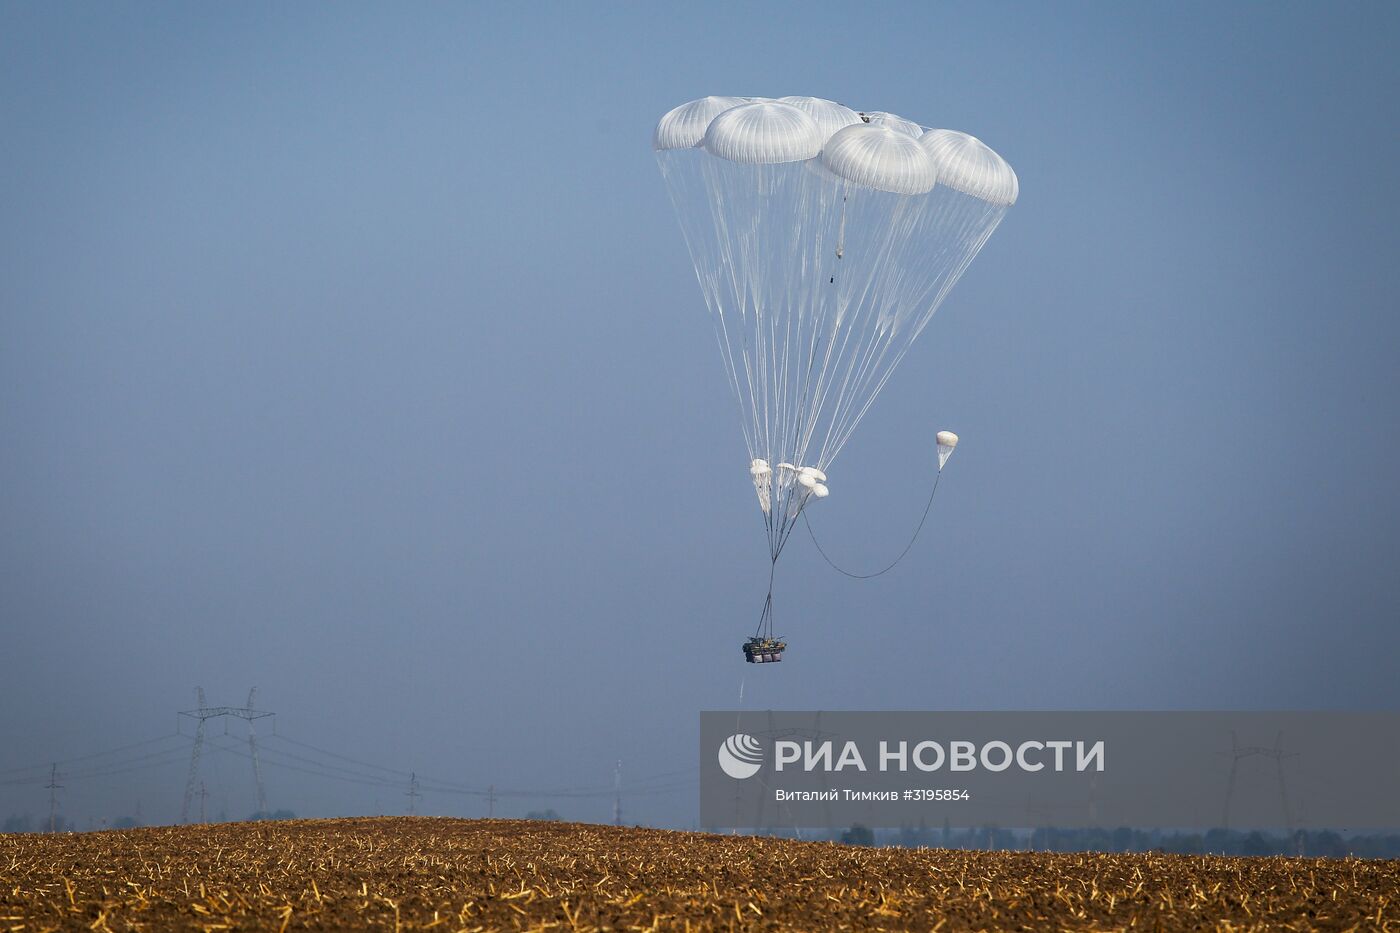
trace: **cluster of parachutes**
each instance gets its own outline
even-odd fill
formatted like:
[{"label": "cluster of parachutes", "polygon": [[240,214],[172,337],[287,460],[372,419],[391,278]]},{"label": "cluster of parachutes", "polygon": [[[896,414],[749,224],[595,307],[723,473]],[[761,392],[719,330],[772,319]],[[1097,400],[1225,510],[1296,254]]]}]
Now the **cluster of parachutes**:
[{"label": "cluster of parachutes", "polygon": [[[786,462],[778,463],[778,487],[780,492],[788,492],[790,517],[795,517],[809,495],[822,499],[830,493],[825,485],[826,475],[820,470],[811,466],[798,467]],[[751,462],[750,471],[762,510],[766,515],[771,512],[773,485],[772,469],[767,461],[757,457]]]},{"label": "cluster of parachutes", "polygon": [[[926,127],[888,112],[859,112],[820,97],[705,97],[678,106],[660,118],[652,142],[713,320],[731,390],[739,402],[750,473],[767,529],[770,558],[774,566],[799,516],[810,501],[828,496],[827,471],[904,355],[1018,196],[1018,179],[1008,164],[980,140],[959,131]],[[940,471],[956,443],[956,436],[943,431],[937,439]],[[771,587],[758,632],[771,634]]]}]

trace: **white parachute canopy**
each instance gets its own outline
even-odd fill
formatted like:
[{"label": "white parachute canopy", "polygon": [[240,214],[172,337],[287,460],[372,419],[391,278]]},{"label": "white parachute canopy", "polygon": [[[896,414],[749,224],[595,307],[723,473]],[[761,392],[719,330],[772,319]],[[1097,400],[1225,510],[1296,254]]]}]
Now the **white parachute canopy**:
[{"label": "white parachute canopy", "polygon": [[949,431],[939,431],[936,435],[938,466],[940,473],[958,444],[958,435]]},{"label": "white parachute canopy", "polygon": [[[731,389],[739,402],[752,479],[766,520],[774,560],[805,503],[827,496],[826,472],[910,346],[1018,197],[1016,175],[1001,157],[975,138],[952,130],[929,130],[883,111],[862,115],[835,102],[810,97],[762,98],[707,97],[681,105],[663,116],[654,135],[654,148],[712,317]],[[940,440],[940,469],[948,456]]]},{"label": "white parachute canopy", "polygon": [[923,133],[923,128],[917,124],[894,114],[883,112],[870,112],[861,115],[864,121],[873,124],[886,126],[918,139]]}]

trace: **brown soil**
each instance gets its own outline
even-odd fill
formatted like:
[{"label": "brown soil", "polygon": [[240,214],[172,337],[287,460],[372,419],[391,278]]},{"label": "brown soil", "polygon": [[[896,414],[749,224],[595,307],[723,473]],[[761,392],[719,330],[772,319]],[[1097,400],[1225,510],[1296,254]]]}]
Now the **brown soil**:
[{"label": "brown soil", "polygon": [[174,827],[62,835],[0,835],[0,930],[316,929],[561,930],[629,929],[1210,930],[1400,929],[1400,861],[982,852],[854,848],[831,844],[560,823],[400,817]]}]

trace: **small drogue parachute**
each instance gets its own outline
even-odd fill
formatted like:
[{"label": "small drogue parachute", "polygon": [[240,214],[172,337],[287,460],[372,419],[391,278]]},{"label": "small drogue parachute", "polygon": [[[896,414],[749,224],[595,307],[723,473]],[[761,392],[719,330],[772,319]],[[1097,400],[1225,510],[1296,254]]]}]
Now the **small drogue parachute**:
[{"label": "small drogue parachute", "polygon": [[951,456],[958,443],[958,435],[949,431],[938,431],[935,437],[937,446],[938,468],[941,471]]},{"label": "small drogue parachute", "polygon": [[[999,155],[975,137],[950,129],[929,128],[884,111],[859,111],[816,97],[705,97],[680,105],[661,117],[652,143],[712,318],[730,388],[739,404],[751,478],[766,529],[772,570],[803,510],[829,494],[827,472],[904,355],[1019,196],[1017,175]],[[748,659],[781,660],[772,631],[772,582]],[[939,472],[958,442],[950,431],[936,436]]]}]

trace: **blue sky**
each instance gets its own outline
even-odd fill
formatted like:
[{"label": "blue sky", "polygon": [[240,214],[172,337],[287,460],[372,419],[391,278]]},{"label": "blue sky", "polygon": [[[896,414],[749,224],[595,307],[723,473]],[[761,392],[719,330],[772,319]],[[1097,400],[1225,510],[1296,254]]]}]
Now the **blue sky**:
[{"label": "blue sky", "polygon": [[[165,733],[201,683],[214,703],[241,703],[253,683],[287,735],[389,766],[504,787],[607,785],[618,757],[632,776],[691,766],[699,709],[764,708],[1394,708],[1400,635],[1397,247],[1400,12],[1391,4],[467,4],[413,5],[6,4],[0,19],[0,769],[69,757]],[[927,534],[899,570],[865,585],[836,576],[799,537],[779,568],[779,626],[794,646],[783,665],[747,670],[737,650],[760,610],[767,565],[738,425],[702,301],[648,144],[652,125],[669,107],[704,94],[821,96],[979,135],[1017,168],[1022,197],[842,452],[840,484],[818,518],[831,550],[848,564],[880,564],[900,548],[922,505],[935,429],[961,434]],[[64,805],[77,820],[131,812],[172,820],[184,785],[179,764],[69,787]],[[312,816],[402,808],[391,794],[270,767],[270,803]],[[690,792],[635,800],[631,819],[688,826],[695,802]],[[253,809],[240,762],[211,765],[210,788],[235,815]],[[42,788],[0,785],[0,814],[44,809]],[[607,819],[610,800],[552,803],[568,817]],[[428,796],[425,811],[481,815],[476,800]]]}]

